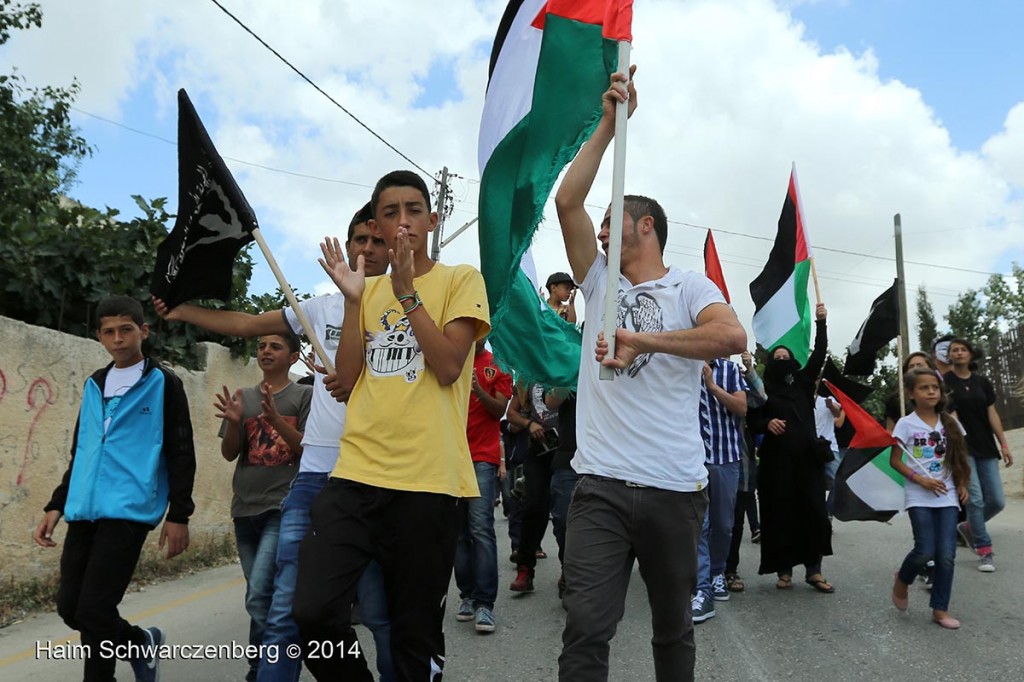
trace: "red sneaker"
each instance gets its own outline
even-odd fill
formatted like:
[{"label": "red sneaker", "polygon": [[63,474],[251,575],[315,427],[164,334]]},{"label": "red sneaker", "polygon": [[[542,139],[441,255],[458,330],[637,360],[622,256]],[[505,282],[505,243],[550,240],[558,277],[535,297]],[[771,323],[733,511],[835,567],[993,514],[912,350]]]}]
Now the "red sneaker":
[{"label": "red sneaker", "polygon": [[509,590],[516,592],[530,592],[534,591],[534,586],[533,582],[534,576],[534,569],[524,565],[519,565],[517,571],[517,575],[515,579],[511,584]]}]

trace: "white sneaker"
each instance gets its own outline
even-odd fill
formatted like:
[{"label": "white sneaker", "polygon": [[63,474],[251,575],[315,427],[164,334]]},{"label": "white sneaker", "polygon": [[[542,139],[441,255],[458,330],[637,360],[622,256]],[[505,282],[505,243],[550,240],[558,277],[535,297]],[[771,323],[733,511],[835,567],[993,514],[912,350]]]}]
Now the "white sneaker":
[{"label": "white sneaker", "polygon": [[979,571],[988,573],[995,572],[996,568],[994,564],[993,554],[990,553],[980,558],[980,562],[978,566]]}]

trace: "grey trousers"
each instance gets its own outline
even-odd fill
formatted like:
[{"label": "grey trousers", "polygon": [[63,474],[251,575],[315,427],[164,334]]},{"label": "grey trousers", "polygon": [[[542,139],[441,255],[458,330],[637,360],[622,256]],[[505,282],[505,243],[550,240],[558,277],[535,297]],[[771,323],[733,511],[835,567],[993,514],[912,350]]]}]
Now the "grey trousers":
[{"label": "grey trousers", "polygon": [[563,651],[559,658],[559,680],[563,682],[603,682],[608,679],[609,644],[625,611],[625,600],[634,561],[638,561],[652,612],[652,647],[657,682],[694,680],[695,648],[690,599],[696,583],[698,539],[708,503],[705,491],[685,493],[642,487],[632,487],[621,481],[583,474],[577,484],[569,510],[564,569],[567,587],[564,598],[567,614],[563,638]]}]

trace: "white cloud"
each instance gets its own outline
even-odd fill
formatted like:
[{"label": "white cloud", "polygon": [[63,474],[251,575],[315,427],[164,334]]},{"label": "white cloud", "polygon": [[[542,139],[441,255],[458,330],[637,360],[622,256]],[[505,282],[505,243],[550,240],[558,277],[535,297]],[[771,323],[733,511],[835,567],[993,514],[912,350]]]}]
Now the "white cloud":
[{"label": "white cloud", "polygon": [[[727,231],[773,238],[791,163],[796,161],[825,301],[831,308],[832,349],[839,353],[852,338],[873,299],[895,276],[894,263],[829,252],[822,247],[892,257],[892,215],[902,213],[908,259],[986,271],[996,267],[1003,252],[1024,241],[1024,214],[1011,186],[1024,187],[1024,105],[1011,110],[1004,129],[978,153],[958,150],[919,92],[896,80],[882,81],[873,52],[821,51],[780,3],[763,0],[648,0],[635,7],[634,58],[639,65],[640,108],[631,123],[627,189],[659,198],[673,220],[712,226],[739,316],[748,327],[753,310],[745,289],[764,263],[770,242],[731,235]],[[187,86],[224,155],[308,174],[370,185],[384,172],[408,165],[292,73],[210,3],[123,4],[110,1],[79,8],[78,3],[44,2],[45,29],[14,38],[6,55],[36,82],[66,83],[74,73],[83,82],[82,109],[114,114],[130,100],[151,98],[161,104],[156,116],[174,116],[174,90]],[[483,101],[489,45],[505,2],[271,3],[235,0],[228,7],[348,108],[430,172],[444,165],[465,178],[476,178],[476,133]],[[281,175],[228,162],[254,207],[284,269],[300,289],[322,291],[316,242],[325,234],[342,234],[350,214],[368,198],[368,188]],[[909,292],[926,283],[940,316],[959,290],[984,283],[982,276],[908,264]],[[667,259],[685,268],[701,269],[702,230],[672,224]],[[539,274],[568,269],[552,210],[536,241],[535,253]],[[433,64],[448,61],[460,96],[436,98],[440,106],[413,109]],[[455,180],[457,202],[448,232],[475,216],[477,184]],[[443,253],[448,262],[476,262],[480,256],[471,230]],[[603,169],[590,200],[603,207],[609,195],[610,173]],[[123,196],[138,191],[127,185],[110,190]],[[263,269],[256,284],[274,288]],[[145,120],[132,119],[133,126],[148,129]]]}]

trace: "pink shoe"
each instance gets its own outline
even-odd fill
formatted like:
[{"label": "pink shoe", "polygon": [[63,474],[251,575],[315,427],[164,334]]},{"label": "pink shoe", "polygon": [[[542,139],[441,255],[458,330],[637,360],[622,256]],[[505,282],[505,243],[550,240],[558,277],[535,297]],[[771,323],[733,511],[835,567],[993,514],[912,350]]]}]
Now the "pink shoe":
[{"label": "pink shoe", "polygon": [[955,630],[961,627],[960,621],[948,615],[941,618],[933,618],[933,621],[945,629]]},{"label": "pink shoe", "polygon": [[895,591],[896,585],[899,581],[898,574],[894,574],[894,584],[891,598],[894,605],[899,611],[904,612],[908,609],[909,601],[909,597],[905,598],[901,598],[897,596]]}]

